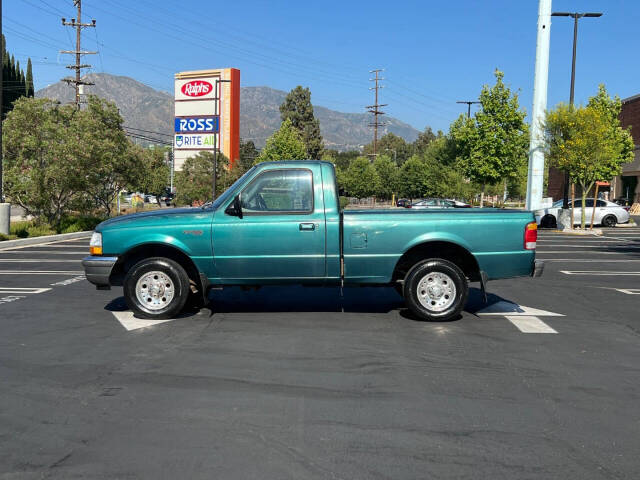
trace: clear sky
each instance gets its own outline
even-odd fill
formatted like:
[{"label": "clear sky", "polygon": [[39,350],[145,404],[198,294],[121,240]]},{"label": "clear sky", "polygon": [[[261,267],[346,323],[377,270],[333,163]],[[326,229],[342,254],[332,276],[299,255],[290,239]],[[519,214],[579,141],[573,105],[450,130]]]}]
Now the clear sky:
[{"label": "clear sky", "polygon": [[[84,20],[97,19],[97,28],[84,30],[84,48],[101,52],[86,58],[95,71],[130,76],[155,88],[173,92],[173,73],[182,70],[230,67],[240,68],[242,86],[268,86],[286,91],[300,84],[311,88],[313,103],[346,112],[364,112],[364,106],[373,103],[369,69],[385,68],[381,102],[389,104],[384,111],[422,130],[427,125],[444,130],[467,107],[455,104],[456,100],[476,100],[482,85],[493,81],[493,69],[504,70],[506,83],[520,92],[521,106],[531,111],[538,0],[362,1],[358,0],[236,1],[219,2],[199,0],[83,0]],[[640,0],[553,0],[553,11],[602,11],[605,16],[580,20],[576,80],[576,103],[585,102],[601,82],[623,98],[640,93],[640,68],[637,29],[640,22]],[[33,59],[36,90],[72,73],[64,67],[72,58],[57,51],[74,49],[75,31],[61,25],[60,17],[75,18],[73,0],[4,0],[3,26],[8,48],[25,67],[28,55]],[[569,97],[573,19],[554,17],[551,29],[551,52],[549,86],[549,107]]]}]

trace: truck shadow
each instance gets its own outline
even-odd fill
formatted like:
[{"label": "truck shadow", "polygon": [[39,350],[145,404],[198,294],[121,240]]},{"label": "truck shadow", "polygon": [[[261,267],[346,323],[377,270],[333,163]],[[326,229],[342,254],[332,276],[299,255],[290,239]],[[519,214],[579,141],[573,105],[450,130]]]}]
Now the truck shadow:
[{"label": "truck shadow", "polygon": [[[345,287],[341,296],[340,287],[265,286],[257,290],[244,290],[239,287],[229,287],[221,291],[212,291],[209,295],[209,304],[201,310],[184,311],[179,318],[187,318],[198,314],[213,315],[219,313],[302,312],[300,313],[315,312],[380,313],[388,313],[397,309],[401,317],[414,321],[423,321],[415,316],[405,305],[403,298],[392,288],[372,287]],[[468,300],[464,310],[471,314],[480,309],[486,307],[480,289],[470,288]],[[106,311],[124,311],[128,309],[123,297],[117,297],[104,307]],[[503,299],[494,295],[488,295],[489,305]],[[460,320],[461,315],[449,321]]]}]

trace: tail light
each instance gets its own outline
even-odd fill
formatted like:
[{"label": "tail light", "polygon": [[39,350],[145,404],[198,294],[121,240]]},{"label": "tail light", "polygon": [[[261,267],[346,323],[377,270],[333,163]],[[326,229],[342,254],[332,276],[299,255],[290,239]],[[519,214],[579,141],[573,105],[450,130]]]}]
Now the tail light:
[{"label": "tail light", "polygon": [[412,206],[413,205],[409,204],[404,207],[408,208],[412,208]]},{"label": "tail light", "polygon": [[536,222],[532,222],[527,224],[525,228],[524,239],[524,250],[536,250],[537,234],[537,226]]},{"label": "tail light", "polygon": [[624,210],[628,212],[629,212],[630,208],[630,206],[623,206]]}]

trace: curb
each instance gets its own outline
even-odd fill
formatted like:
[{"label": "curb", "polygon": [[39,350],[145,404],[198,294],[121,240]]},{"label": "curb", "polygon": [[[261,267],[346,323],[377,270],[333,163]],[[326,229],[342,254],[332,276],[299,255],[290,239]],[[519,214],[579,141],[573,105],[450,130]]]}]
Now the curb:
[{"label": "curb", "polygon": [[68,240],[87,237],[91,235],[93,231],[86,231],[82,232],[78,232],[54,235],[50,235],[30,238],[12,240],[0,241],[0,251],[11,248],[23,246],[37,245],[57,241]]}]

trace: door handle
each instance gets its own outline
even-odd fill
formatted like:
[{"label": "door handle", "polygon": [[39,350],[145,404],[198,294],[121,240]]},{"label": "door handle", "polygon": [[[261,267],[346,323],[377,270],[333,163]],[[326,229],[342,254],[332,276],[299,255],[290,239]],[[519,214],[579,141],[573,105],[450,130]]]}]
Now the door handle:
[{"label": "door handle", "polygon": [[311,231],[315,230],[315,224],[313,223],[300,223],[299,226],[299,230],[302,231]]}]

